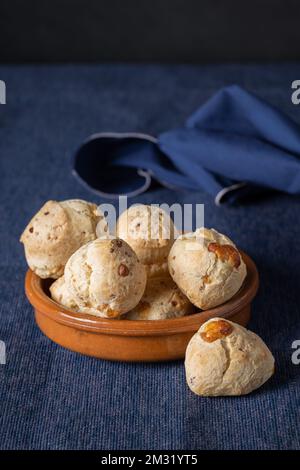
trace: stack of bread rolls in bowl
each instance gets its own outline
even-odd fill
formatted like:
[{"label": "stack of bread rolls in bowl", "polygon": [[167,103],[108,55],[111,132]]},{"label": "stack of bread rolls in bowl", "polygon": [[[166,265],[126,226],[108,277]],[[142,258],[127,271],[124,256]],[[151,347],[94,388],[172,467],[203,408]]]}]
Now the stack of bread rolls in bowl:
[{"label": "stack of bread rolls in bowl", "polygon": [[162,360],[175,359],[185,356],[186,380],[191,390],[198,395],[209,396],[246,394],[259,387],[269,379],[274,371],[274,358],[262,339],[243,327],[249,318],[250,303],[256,292],[258,283],[257,271],[251,259],[239,251],[229,238],[213,229],[199,228],[194,232],[179,234],[169,215],[157,206],[134,205],[120,215],[112,235],[104,215],[95,204],[76,199],[59,202],[49,200],[29,222],[21,237],[29,269],[26,279],[26,293],[35,310],[37,323],[50,338],[68,348],[87,354],[108,359],[127,360]]}]

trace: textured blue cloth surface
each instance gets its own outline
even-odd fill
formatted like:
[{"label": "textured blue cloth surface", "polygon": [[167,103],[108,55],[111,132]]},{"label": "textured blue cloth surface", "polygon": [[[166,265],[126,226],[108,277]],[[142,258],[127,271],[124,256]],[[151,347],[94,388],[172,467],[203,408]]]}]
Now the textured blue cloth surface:
[{"label": "textured blue cloth surface", "polygon": [[300,366],[291,364],[292,342],[300,338],[300,251],[299,198],[281,194],[236,206],[215,206],[211,197],[203,192],[177,191],[156,188],[132,201],[151,203],[205,203],[205,224],[227,234],[256,261],[260,272],[261,286],[253,307],[250,328],[264,338],[276,357],[276,374],[264,387],[249,396],[236,398],[199,398],[191,393],[185,383],[183,363],[153,364],[134,364],[112,363],[78,355],[54,344],[41,333],[35,324],[32,309],[25,297],[23,285],[26,268],[22,247],[18,239],[27,221],[47,199],[84,198],[102,202],[101,198],[94,197],[75,180],[70,171],[70,159],[78,145],[91,133],[101,131],[125,132],[131,129],[156,135],[167,129],[178,127],[195,109],[221,87],[235,82],[278,107],[300,124],[300,108],[291,104],[291,82],[300,76],[300,64],[279,65],[159,66],[0,66],[0,78],[7,84],[7,104],[0,107],[0,240],[0,340],[6,341],[7,365],[0,365],[0,448],[8,449],[300,449]]},{"label": "textured blue cloth surface", "polygon": [[237,85],[231,85],[220,90],[188,118],[184,126],[158,134],[157,139],[142,135],[98,134],[90,137],[75,154],[74,169],[77,176],[87,185],[99,191],[101,195],[142,193],[149,187],[141,177],[141,169],[148,177],[148,182],[152,177],[163,185],[175,189],[204,190],[213,196],[218,204],[224,200],[234,201],[246,192],[250,195],[253,187],[258,187],[275,189],[292,194],[300,194],[300,126],[282,112]]}]

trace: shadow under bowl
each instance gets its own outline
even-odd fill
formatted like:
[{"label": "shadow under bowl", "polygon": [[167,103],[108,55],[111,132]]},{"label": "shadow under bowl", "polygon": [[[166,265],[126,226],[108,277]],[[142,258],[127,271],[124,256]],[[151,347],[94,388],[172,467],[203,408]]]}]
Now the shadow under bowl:
[{"label": "shadow under bowl", "polygon": [[247,276],[240,290],[227,302],[215,308],[198,312],[195,306],[196,313],[180,318],[163,320],[149,321],[116,320],[100,318],[95,316],[84,314],[68,309],[53,301],[50,297],[49,290],[52,280],[48,279],[43,280],[30,270],[26,273],[25,288],[27,298],[34,308],[36,321],[39,327],[45,335],[58,344],[73,351],[103,359],[119,361],[146,362],[176,360],[184,358],[187,345],[190,339],[203,323],[212,318],[217,317],[228,319],[241,325],[246,326],[250,318],[251,302],[255,296],[259,285],[259,279],[256,266],[249,256],[241,252],[244,261],[247,267]]}]

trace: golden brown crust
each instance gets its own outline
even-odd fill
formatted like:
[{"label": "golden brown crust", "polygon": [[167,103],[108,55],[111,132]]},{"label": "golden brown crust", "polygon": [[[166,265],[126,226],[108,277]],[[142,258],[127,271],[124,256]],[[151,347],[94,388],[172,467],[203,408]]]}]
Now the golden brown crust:
[{"label": "golden brown crust", "polygon": [[223,262],[227,262],[229,263],[236,268],[240,267],[241,261],[240,255],[237,249],[231,245],[227,244],[221,244],[214,242],[213,242],[208,245],[208,251],[215,253],[216,256]]},{"label": "golden brown crust", "polygon": [[232,333],[233,329],[233,325],[228,322],[224,320],[218,320],[214,321],[209,322],[211,323],[206,324],[205,328],[199,333],[201,337],[205,342],[209,342],[210,343],[227,336]]}]

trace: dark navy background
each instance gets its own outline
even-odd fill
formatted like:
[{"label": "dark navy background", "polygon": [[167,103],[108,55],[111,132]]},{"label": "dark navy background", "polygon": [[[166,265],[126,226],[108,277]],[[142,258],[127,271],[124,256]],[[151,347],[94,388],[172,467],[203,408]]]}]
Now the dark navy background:
[{"label": "dark navy background", "polygon": [[249,1],[231,0],[222,1],[218,0],[58,0],[46,1],[30,0],[0,0],[0,62],[81,62],[122,61],[130,62],[185,62],[189,63],[260,60],[300,60],[300,34],[299,25],[300,5],[298,0],[253,0]]},{"label": "dark navy background", "polygon": [[205,203],[205,220],[207,225],[227,234],[257,262],[261,279],[261,287],[253,306],[251,329],[263,337],[276,357],[276,373],[266,386],[249,396],[237,398],[199,398],[191,393],[185,383],[183,363],[153,364],[132,364],[112,363],[82,356],[63,349],[46,338],[35,325],[32,309],[25,297],[23,285],[26,266],[19,237],[29,219],[47,199],[82,198],[102,202],[78,184],[71,174],[70,159],[74,150],[89,134],[99,131],[137,131],[155,134],[181,124],[187,116],[222,86],[236,83],[257,94],[286,112],[300,124],[300,108],[291,104],[291,81],[300,78],[300,64],[281,65],[149,66],[119,65],[101,66],[0,66],[0,78],[7,84],[7,105],[0,105],[0,337],[7,344],[7,365],[0,365],[0,449],[300,449],[300,366],[291,364],[292,342],[300,337],[300,255],[299,198],[277,194],[239,206],[215,206],[211,197],[202,193],[176,192],[166,189],[156,189],[131,202]]}]

